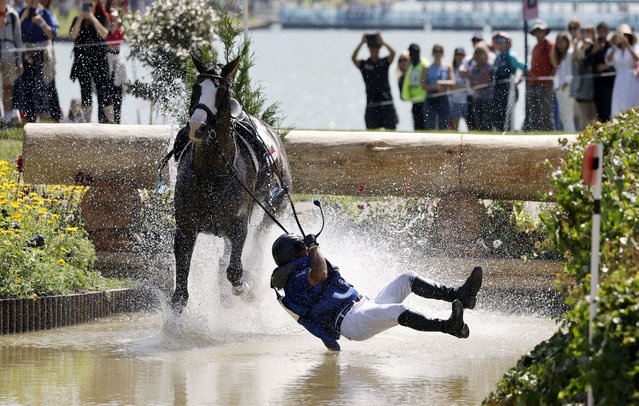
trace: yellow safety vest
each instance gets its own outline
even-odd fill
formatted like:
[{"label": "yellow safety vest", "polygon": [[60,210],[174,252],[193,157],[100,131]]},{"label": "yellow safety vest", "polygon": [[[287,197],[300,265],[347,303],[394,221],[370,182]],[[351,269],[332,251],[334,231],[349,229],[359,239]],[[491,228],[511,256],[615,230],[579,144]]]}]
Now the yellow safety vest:
[{"label": "yellow safety vest", "polygon": [[419,64],[414,67],[411,63],[409,66],[405,74],[402,86],[402,99],[411,101],[413,103],[421,103],[426,100],[427,92],[421,85],[422,75],[424,68],[429,66],[429,61],[425,58],[421,58]]}]

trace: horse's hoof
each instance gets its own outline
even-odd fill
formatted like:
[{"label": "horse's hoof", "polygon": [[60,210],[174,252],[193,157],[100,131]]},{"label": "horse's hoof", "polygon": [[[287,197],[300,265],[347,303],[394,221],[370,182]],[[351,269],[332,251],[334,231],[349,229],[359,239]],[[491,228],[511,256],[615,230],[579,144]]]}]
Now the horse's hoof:
[{"label": "horse's hoof", "polygon": [[238,296],[242,295],[249,287],[247,283],[243,281],[240,284],[232,286],[232,291],[233,295]]}]

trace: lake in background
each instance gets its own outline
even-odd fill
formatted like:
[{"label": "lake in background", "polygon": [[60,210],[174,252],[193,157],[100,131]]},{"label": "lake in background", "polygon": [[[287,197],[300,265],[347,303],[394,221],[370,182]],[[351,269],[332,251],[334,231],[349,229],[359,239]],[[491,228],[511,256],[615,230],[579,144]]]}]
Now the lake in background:
[{"label": "lake in background", "polygon": [[[365,88],[361,74],[351,61],[352,53],[362,37],[362,32],[350,30],[294,30],[273,28],[266,30],[255,30],[250,33],[256,65],[252,69],[252,78],[261,84],[268,103],[279,102],[286,117],[284,124],[300,129],[364,130]],[[422,55],[432,61],[431,50],[435,42],[445,47],[444,61],[451,63],[454,48],[462,46],[470,55],[472,31],[437,31],[397,30],[382,32],[384,40],[396,49],[397,53],[407,49],[410,43],[420,44]],[[57,61],[57,84],[61,105],[66,116],[72,98],[80,98],[79,82],[71,82],[69,76],[72,60],[72,43],[59,42],[55,46]],[[122,111],[122,124],[144,124],[173,122],[155,114],[151,115],[151,106],[149,102],[125,95]],[[399,100],[397,83],[396,55],[390,74],[391,87],[399,119],[398,130],[412,131],[411,103]],[[148,70],[138,62],[126,61],[129,79],[148,78]],[[523,96],[524,88],[520,85],[520,96],[515,109],[515,128],[520,129],[524,118]],[[514,53],[523,61],[524,51],[523,32],[512,32]],[[97,101],[94,95],[93,121],[97,122]],[[360,52],[360,58],[365,59],[370,55],[364,46]],[[128,56],[128,48],[123,46],[123,57]],[[529,47],[536,41],[529,35]],[[490,38],[491,33],[486,32],[483,37]],[[383,49],[381,54],[386,55],[387,51]],[[555,32],[549,36],[554,40]]]}]

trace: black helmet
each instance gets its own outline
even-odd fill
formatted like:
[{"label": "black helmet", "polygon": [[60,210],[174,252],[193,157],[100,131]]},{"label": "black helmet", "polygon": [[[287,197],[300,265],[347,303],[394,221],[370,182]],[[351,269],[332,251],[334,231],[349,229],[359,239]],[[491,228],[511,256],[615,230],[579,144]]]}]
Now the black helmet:
[{"label": "black helmet", "polygon": [[299,235],[295,234],[283,234],[274,241],[272,248],[272,256],[278,266],[281,266],[296,259],[299,252],[306,248],[303,238]]}]

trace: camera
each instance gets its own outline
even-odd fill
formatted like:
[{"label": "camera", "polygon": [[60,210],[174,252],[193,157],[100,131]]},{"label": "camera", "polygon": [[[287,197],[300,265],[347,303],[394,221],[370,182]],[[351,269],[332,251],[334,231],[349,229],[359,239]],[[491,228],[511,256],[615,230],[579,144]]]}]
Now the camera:
[{"label": "camera", "polygon": [[29,11],[28,16],[30,17],[34,17],[36,14],[36,9],[34,8],[29,8]]},{"label": "camera", "polygon": [[90,3],[83,3],[82,6],[82,11],[86,12],[90,11],[91,5]]},{"label": "camera", "polygon": [[371,48],[378,48],[379,46],[377,34],[367,34],[366,37],[367,46]]}]

